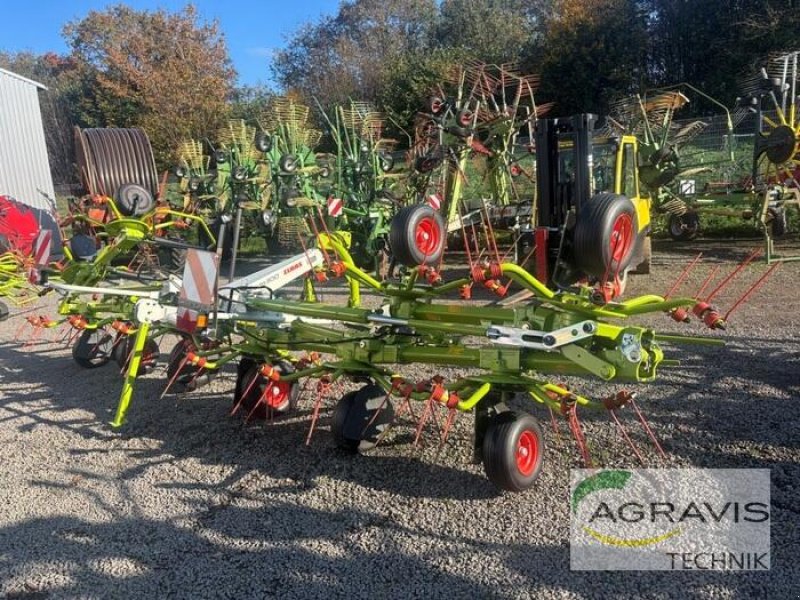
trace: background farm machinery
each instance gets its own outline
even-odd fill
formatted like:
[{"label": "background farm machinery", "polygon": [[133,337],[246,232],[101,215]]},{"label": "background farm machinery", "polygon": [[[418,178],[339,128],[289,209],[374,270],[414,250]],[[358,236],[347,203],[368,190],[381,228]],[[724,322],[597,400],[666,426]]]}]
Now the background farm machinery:
[{"label": "background farm machinery", "polygon": [[[736,217],[752,221],[764,234],[767,263],[777,259],[775,244],[789,229],[788,210],[798,204],[800,165],[800,125],[798,121],[798,51],[770,57],[761,72],[742,83],[742,96],[733,112],[690,85],[683,84],[651,91],[617,103],[608,122],[611,132],[633,134],[639,139],[643,160],[639,170],[643,187],[653,198],[655,211],[668,217],[667,232],[676,240],[691,240],[699,233],[701,215]],[[674,115],[689,104],[689,94],[723,111],[708,117],[677,120]]]}]

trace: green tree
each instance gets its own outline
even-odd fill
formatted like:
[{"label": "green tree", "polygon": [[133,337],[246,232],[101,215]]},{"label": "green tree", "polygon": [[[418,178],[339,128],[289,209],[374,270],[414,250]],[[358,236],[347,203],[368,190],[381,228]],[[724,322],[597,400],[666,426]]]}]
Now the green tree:
[{"label": "green tree", "polygon": [[489,63],[505,63],[518,61],[540,34],[541,16],[549,2],[524,0],[444,0],[441,5],[437,31],[437,45],[443,48],[459,49],[474,59]]},{"label": "green tree", "polygon": [[375,101],[399,60],[430,48],[437,12],[435,0],[351,0],[342,2],[338,13],[315,24],[307,24],[289,39],[287,46],[278,53],[273,63],[273,70],[276,80],[287,90],[297,91],[306,103],[313,104],[314,98],[324,105],[345,103],[351,99]]},{"label": "green tree", "polygon": [[560,0],[547,24],[545,36],[537,56],[542,77],[542,98],[556,101],[555,114],[565,115],[580,112],[606,112],[610,100],[617,96],[638,91],[646,84],[647,68],[647,14],[642,3],[635,0]]},{"label": "green tree", "polygon": [[235,76],[218,23],[201,22],[194,7],[188,4],[181,12],[138,11],[121,4],[99,11],[92,11],[81,20],[69,23],[64,28],[64,34],[71,48],[71,55],[88,90],[77,105],[81,124],[87,126],[139,126],[146,130],[151,140],[158,164],[163,167],[171,163],[179,143],[185,139],[201,137],[218,129],[227,116],[227,102]]}]

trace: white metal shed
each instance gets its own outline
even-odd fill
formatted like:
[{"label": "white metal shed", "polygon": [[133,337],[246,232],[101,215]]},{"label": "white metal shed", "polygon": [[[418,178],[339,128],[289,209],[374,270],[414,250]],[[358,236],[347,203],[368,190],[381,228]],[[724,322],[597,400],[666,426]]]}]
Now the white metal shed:
[{"label": "white metal shed", "polygon": [[49,164],[38,94],[40,90],[47,90],[44,85],[0,68],[0,195],[7,195],[37,210],[41,225],[50,228],[54,227],[51,202],[56,199]]}]

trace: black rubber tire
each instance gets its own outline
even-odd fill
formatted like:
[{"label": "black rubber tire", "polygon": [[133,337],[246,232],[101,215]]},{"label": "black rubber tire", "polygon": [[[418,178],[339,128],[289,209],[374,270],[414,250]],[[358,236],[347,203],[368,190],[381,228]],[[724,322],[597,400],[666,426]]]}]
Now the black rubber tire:
[{"label": "black rubber tire", "polygon": [[298,169],[299,165],[298,159],[295,155],[291,154],[287,154],[282,156],[279,162],[279,167],[282,172],[287,173],[294,173]]},{"label": "black rubber tire", "polygon": [[[576,266],[587,274],[598,277],[603,277],[608,273],[612,274],[621,273],[627,268],[633,257],[638,229],[635,208],[631,200],[624,196],[607,192],[602,192],[592,197],[582,208],[577,217],[573,238],[574,254]],[[615,223],[626,214],[631,220],[631,240],[625,253],[618,259],[613,258],[611,249],[612,235]]]},{"label": "black rubber tire", "polygon": [[344,394],[337,403],[333,411],[331,418],[331,432],[335,445],[340,448],[354,453],[358,451],[359,440],[346,437],[343,432],[344,425],[347,419],[347,416],[358,392],[358,389]]},{"label": "black rubber tire", "polygon": [[97,368],[105,365],[111,360],[112,354],[113,336],[101,329],[85,329],[80,335],[73,345],[72,350],[73,360],[80,366],[87,369]]},{"label": "black rubber tire", "polygon": [[272,148],[272,139],[270,135],[266,132],[261,131],[255,134],[254,144],[255,148],[260,152],[264,153],[268,153]]},{"label": "black rubber tire", "polygon": [[[489,480],[499,489],[514,492],[521,492],[531,487],[541,473],[544,461],[545,445],[542,427],[537,419],[527,414],[519,414],[512,412],[503,412],[493,417],[486,431],[482,447],[484,469]],[[527,453],[533,453],[533,457],[528,459],[529,454],[521,454],[524,448]]]},{"label": "black rubber tire", "polygon": [[0,301],[0,322],[4,321],[5,320],[9,317],[9,308],[4,302]]},{"label": "black rubber tire", "polygon": [[[290,414],[296,409],[300,391],[300,386],[295,382],[277,382],[288,387],[285,400],[275,407],[269,407],[262,403],[252,412],[266,388],[267,381],[265,377],[259,373],[260,364],[248,357],[244,357],[240,361],[237,371],[237,378],[233,401],[234,406],[239,405],[241,413],[245,416],[251,415],[257,419],[263,419]],[[280,360],[274,364],[274,368],[282,375],[288,375],[295,371],[293,365],[287,361]],[[251,385],[254,377],[257,378],[255,383]],[[246,391],[246,396],[242,398]]]},{"label": "black rubber tire", "polygon": [[77,234],[72,237],[69,243],[71,252],[75,260],[80,261],[92,261],[98,251],[97,243],[94,238],[84,234]]},{"label": "black rubber tire", "polygon": [[445,250],[446,242],[446,227],[442,215],[426,204],[419,204],[405,207],[399,210],[392,219],[390,226],[389,243],[394,260],[407,266],[438,264]]},{"label": "black rubber tire", "polygon": [[348,393],[342,397],[334,410],[331,425],[331,431],[337,446],[353,451],[367,451],[375,447],[381,434],[390,426],[394,418],[394,411],[391,401],[382,387],[375,384],[368,384],[353,393],[351,398]]},{"label": "black rubber tire", "polygon": [[671,238],[676,241],[690,241],[696,238],[700,230],[699,216],[693,212],[688,212],[681,215],[674,214],[670,215],[668,226],[668,231]]},{"label": "black rubber tire", "polygon": [[[140,375],[152,372],[157,366],[160,355],[160,350],[158,344],[152,339],[147,339],[145,345],[138,373]],[[113,353],[113,358],[121,369],[127,368],[130,355],[134,348],[135,342],[135,335],[125,335],[117,344]]]},{"label": "black rubber tire", "polygon": [[126,216],[142,216],[152,211],[155,206],[155,201],[152,195],[143,187],[137,184],[125,184],[118,189],[115,196],[117,206],[121,213]]}]

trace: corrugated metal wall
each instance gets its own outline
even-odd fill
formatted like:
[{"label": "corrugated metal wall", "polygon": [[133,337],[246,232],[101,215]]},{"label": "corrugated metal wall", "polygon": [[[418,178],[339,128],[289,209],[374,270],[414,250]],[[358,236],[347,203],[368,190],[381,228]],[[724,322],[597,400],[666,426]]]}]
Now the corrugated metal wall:
[{"label": "corrugated metal wall", "polygon": [[47,214],[51,211],[50,205],[43,193],[54,200],[55,196],[49,164],[38,95],[40,89],[45,89],[42,85],[0,68],[0,195],[8,195]]}]

